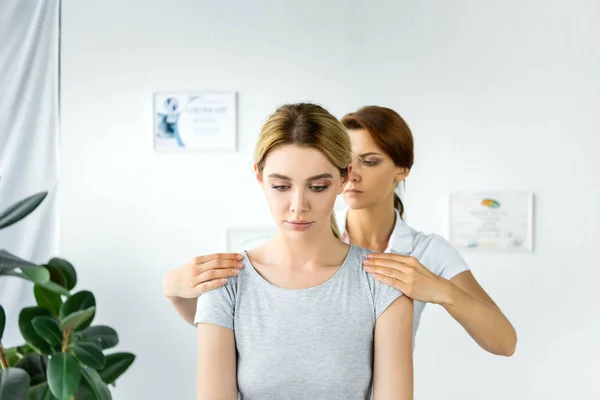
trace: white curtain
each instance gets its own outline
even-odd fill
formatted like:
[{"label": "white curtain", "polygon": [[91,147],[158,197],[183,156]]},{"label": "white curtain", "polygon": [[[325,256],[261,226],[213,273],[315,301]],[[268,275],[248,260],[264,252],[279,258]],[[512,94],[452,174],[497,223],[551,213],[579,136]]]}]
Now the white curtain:
[{"label": "white curtain", "polygon": [[[59,40],[60,0],[0,0],[0,212],[19,200],[39,192],[47,191],[48,195],[41,205],[29,216],[17,223],[0,231],[0,247],[22,258],[41,264],[58,255],[58,217],[57,213],[59,90]],[[17,324],[19,310],[25,306],[34,305],[32,285],[17,278],[1,276],[0,281],[0,302],[7,313],[7,327],[2,341],[6,348],[23,343]]]}]

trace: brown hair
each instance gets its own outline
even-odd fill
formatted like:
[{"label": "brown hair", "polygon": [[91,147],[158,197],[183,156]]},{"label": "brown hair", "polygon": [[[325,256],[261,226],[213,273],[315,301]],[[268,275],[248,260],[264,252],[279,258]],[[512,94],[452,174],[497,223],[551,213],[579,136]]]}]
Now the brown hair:
[{"label": "brown hair", "polygon": [[[306,147],[312,147],[322,152],[327,158],[340,172],[343,180],[348,176],[348,167],[351,161],[351,145],[349,137],[345,128],[335,117],[322,107],[314,104],[306,103],[297,104],[288,104],[280,107],[270,116],[262,128],[255,148],[254,159],[259,171],[263,170],[268,153],[278,146],[291,144]],[[340,239],[340,234],[333,211],[330,219],[332,231],[336,237]]]},{"label": "brown hair", "polygon": [[[353,113],[348,114],[342,118],[341,122],[348,129],[366,129],[370,134],[377,146],[391,157],[396,166],[411,169],[414,161],[414,148],[413,137],[410,129],[404,120],[398,113],[391,109],[377,106],[366,106]],[[394,206],[399,212],[402,218],[404,213],[404,206],[398,195],[394,192]]]}]

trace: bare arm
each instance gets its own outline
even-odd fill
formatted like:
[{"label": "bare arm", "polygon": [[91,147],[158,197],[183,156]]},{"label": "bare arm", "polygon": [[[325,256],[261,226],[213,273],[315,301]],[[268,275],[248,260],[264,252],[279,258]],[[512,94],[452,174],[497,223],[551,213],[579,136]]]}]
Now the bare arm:
[{"label": "bare arm", "polygon": [[389,399],[402,400],[413,400],[413,355],[412,342],[414,305],[412,300],[406,296],[401,296],[392,303],[380,316],[377,320],[375,330],[374,349],[373,394],[373,400],[385,400]]},{"label": "bare arm", "polygon": [[184,265],[169,271],[165,276],[163,283],[163,293],[169,300],[179,315],[189,324],[194,325],[194,318],[196,311],[197,298],[202,294],[215,289],[225,284],[227,277],[237,276],[237,270],[243,268],[243,264],[239,261],[242,259],[241,255],[234,253],[219,253],[196,257]]},{"label": "bare arm", "polygon": [[210,324],[198,323],[197,360],[197,400],[237,400],[238,396],[236,368],[236,349],[234,335],[232,330]]},{"label": "bare arm", "polygon": [[368,260],[363,262],[367,271],[373,274],[376,279],[400,290],[407,296],[417,301],[442,305],[455,320],[460,323],[471,337],[484,349],[493,354],[511,356],[515,351],[517,339],[515,329],[507,318],[477,282],[470,271],[465,271],[448,280],[436,275],[425,267],[414,257],[385,253],[371,253]]},{"label": "bare arm", "polygon": [[441,304],[456,321],[460,323],[473,339],[483,348],[489,352],[498,355],[511,356],[515,352],[517,340],[516,331],[510,322],[490,297],[479,284],[470,271],[464,271],[447,282],[445,291],[447,294]]},{"label": "bare arm", "polygon": [[171,297],[167,297],[171,303],[174,307],[176,311],[185,321],[191,325],[194,325],[194,317],[196,312],[197,298],[189,298]]}]

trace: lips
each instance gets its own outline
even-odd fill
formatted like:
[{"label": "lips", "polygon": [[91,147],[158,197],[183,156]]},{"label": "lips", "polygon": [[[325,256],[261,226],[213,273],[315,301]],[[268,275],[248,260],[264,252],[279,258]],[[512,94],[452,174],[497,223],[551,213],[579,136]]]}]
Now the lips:
[{"label": "lips", "polygon": [[360,193],[364,193],[362,191],[355,189],[349,189],[344,192],[346,193],[350,193],[350,194],[354,193],[356,194]]},{"label": "lips", "polygon": [[298,231],[303,231],[309,229],[312,225],[314,223],[307,221],[287,221],[287,222],[292,229]]}]

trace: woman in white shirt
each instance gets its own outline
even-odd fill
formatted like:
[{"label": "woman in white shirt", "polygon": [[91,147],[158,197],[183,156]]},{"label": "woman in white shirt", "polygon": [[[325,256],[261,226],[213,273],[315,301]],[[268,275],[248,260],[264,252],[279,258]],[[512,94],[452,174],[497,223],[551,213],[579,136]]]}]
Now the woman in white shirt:
[{"label": "woman in white shirt", "polygon": [[[403,206],[394,189],[407,178],[414,161],[413,137],[408,125],[395,111],[384,107],[368,106],[346,116],[341,120],[351,138],[353,157],[349,178],[343,194],[348,210],[338,216],[343,241],[380,252],[372,255],[364,263],[367,271],[380,281],[397,288],[414,300],[414,335],[418,327],[422,311],[427,303],[439,304],[454,318],[481,347],[492,354],[511,356],[516,349],[517,335],[511,323],[476,280],[463,259],[444,238],[435,234],[428,235],[410,228],[402,219]],[[227,278],[235,275],[242,266],[240,254],[221,253],[196,257],[188,263],[167,273],[164,280],[164,292],[180,315],[189,323],[193,323],[196,307],[196,298],[203,293],[225,284]]]}]

